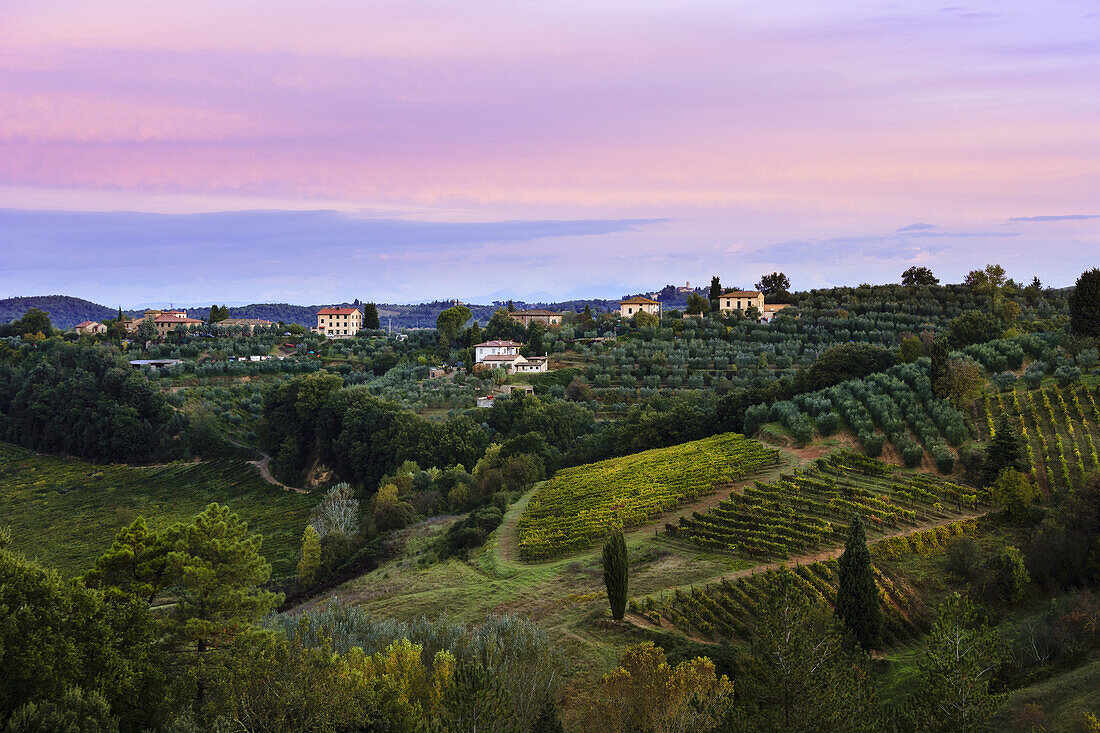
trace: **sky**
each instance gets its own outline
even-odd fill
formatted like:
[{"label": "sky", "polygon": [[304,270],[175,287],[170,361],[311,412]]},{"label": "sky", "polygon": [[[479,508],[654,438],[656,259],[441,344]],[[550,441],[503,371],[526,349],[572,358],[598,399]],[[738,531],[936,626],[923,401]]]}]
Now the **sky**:
[{"label": "sky", "polygon": [[1092,0],[1003,0],[977,3],[610,0],[399,0],[6,0],[0,4],[0,297],[60,293],[105,303],[418,301],[614,297],[719,275],[726,286],[751,287],[766,271],[783,270],[796,289],[897,280],[911,264],[929,266],[946,282],[960,282],[968,270],[999,261],[1014,278],[1065,287],[1100,257],[1100,6]]}]

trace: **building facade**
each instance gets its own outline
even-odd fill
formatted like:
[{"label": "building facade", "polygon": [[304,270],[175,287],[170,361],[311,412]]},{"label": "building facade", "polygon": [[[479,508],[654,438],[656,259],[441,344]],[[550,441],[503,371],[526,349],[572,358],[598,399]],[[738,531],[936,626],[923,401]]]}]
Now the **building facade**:
[{"label": "building facade", "polygon": [[743,313],[747,311],[751,307],[755,307],[758,312],[762,313],[764,308],[764,297],[762,292],[758,291],[728,291],[721,294],[719,301],[719,307],[722,312],[731,312],[735,310],[739,310]]},{"label": "building facade", "polygon": [[[187,317],[185,311],[164,311],[152,318],[159,338],[166,338],[169,333],[181,327],[187,327],[204,324],[202,320]],[[148,311],[146,317],[150,317]]]},{"label": "building facade", "polygon": [[102,334],[107,332],[107,326],[100,322],[92,321],[85,321],[75,326],[73,330],[80,335],[95,335]]},{"label": "building facade", "polygon": [[659,316],[661,311],[661,306],[660,302],[646,297],[638,296],[620,302],[620,314],[622,318],[630,318],[640,312],[645,312],[654,315]]},{"label": "building facade", "polygon": [[340,339],[353,337],[363,326],[363,314],[358,308],[323,308],[317,312],[317,326],[311,330],[331,339]]},{"label": "building facade", "polygon": [[562,322],[562,314],[557,312],[535,309],[536,310],[518,311],[511,312],[510,315],[518,322],[526,327],[535,321],[549,327],[554,326],[560,326]]},{"label": "building facade", "polygon": [[504,340],[493,340],[474,345],[474,364],[483,363],[488,356],[512,355],[518,355],[518,351],[523,345],[514,341]]}]

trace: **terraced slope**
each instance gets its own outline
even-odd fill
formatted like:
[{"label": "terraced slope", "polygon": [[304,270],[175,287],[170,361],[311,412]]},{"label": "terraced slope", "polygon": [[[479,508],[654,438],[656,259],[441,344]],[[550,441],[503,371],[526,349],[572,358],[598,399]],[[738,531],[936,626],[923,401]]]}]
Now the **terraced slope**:
[{"label": "terraced slope", "polygon": [[616,526],[635,527],[657,518],[663,513],[681,504],[715,492],[720,485],[744,478],[778,462],[778,452],[739,434],[727,433],[666,448],[656,449],[560,471],[536,493],[518,523],[520,556],[525,560],[546,559],[589,547],[606,537]]},{"label": "terraced slope", "polygon": [[890,465],[845,450],[819,459],[807,469],[733,493],[712,509],[681,519],[677,525],[665,525],[670,536],[704,549],[730,553],[757,560],[783,558],[842,543],[850,517],[857,513],[865,519],[869,532],[883,534],[936,521],[973,510],[989,501],[988,491],[975,489],[923,475],[909,473]]}]

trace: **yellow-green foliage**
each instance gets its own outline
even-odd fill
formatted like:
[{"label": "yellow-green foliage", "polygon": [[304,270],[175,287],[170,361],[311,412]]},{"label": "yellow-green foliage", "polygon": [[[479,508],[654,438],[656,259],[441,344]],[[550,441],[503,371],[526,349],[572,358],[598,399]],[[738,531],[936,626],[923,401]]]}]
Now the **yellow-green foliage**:
[{"label": "yellow-green foliage", "polygon": [[519,545],[522,558],[529,560],[546,558],[586,548],[608,536],[615,528],[641,525],[680,504],[714,492],[718,485],[740,479],[778,461],[777,452],[741,435],[729,433],[670,447],[652,450],[560,471],[538,491],[519,520]]},{"label": "yellow-green foliage", "polygon": [[871,551],[875,556],[895,560],[905,553],[915,553],[921,555],[931,554],[942,548],[951,538],[961,536],[976,536],[978,532],[977,520],[969,519],[942,525],[905,536],[898,536],[883,539],[871,545]]}]

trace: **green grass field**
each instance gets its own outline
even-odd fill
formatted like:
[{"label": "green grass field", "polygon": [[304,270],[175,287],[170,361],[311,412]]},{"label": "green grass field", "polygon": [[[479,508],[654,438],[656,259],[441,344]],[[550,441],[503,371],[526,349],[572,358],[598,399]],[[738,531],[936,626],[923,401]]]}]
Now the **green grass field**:
[{"label": "green grass field", "polygon": [[115,532],[142,515],[156,528],[192,516],[213,501],[227,505],[264,537],[262,553],[272,563],[274,576],[292,573],[302,532],[317,497],[285,491],[264,481],[255,468],[240,460],[221,460],[202,463],[175,463],[159,467],[143,467],[91,464],[75,460],[42,455],[0,442],[0,523],[11,528],[13,548],[67,574],[80,574],[110,545]]}]

